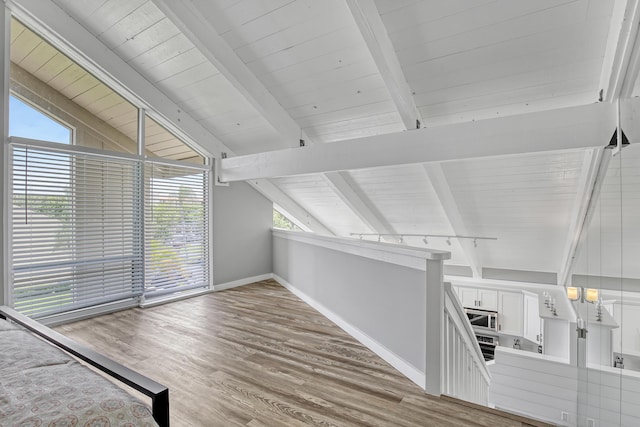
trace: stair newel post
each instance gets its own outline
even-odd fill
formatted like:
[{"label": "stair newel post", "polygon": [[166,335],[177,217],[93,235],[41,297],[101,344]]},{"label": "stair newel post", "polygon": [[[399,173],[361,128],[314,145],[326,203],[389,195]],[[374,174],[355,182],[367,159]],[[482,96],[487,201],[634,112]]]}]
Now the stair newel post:
[{"label": "stair newel post", "polygon": [[444,363],[444,294],[443,271],[443,260],[427,260],[426,271],[426,343],[425,354],[426,358],[425,365],[425,392],[432,395],[440,396],[443,391]]}]

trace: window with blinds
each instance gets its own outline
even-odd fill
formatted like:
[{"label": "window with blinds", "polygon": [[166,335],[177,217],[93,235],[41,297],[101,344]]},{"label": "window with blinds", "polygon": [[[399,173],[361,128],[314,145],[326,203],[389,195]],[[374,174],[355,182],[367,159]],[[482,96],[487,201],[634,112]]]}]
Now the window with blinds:
[{"label": "window with blinds", "polygon": [[[33,318],[52,316],[87,307],[103,310],[102,304],[121,302],[117,307],[137,304],[141,296],[150,298],[209,286],[209,160],[159,121],[115,91],[19,21],[11,18],[11,33],[17,35],[11,44],[11,91],[9,110],[9,155],[10,178],[9,235],[10,305]],[[60,66],[58,71],[45,67],[47,58],[55,57]],[[48,54],[32,57],[33,50]],[[73,96],[65,89],[74,86]]]},{"label": "window with blinds", "polygon": [[37,317],[138,296],[142,294],[143,260],[140,244],[142,213],[138,191],[141,165],[138,160],[109,157],[31,144],[12,144],[12,295],[15,308],[28,315]]},{"label": "window with blinds", "polygon": [[148,162],[145,167],[145,296],[149,297],[208,286],[208,223],[209,219],[208,204],[208,172],[204,167],[169,164],[159,162]]},{"label": "window with blinds", "polygon": [[15,309],[33,317],[40,317],[116,301],[144,296],[150,298],[209,286],[209,174],[207,166],[160,159],[145,161],[129,156],[102,153],[76,147],[23,139],[12,139],[11,149],[12,159],[12,298]]}]

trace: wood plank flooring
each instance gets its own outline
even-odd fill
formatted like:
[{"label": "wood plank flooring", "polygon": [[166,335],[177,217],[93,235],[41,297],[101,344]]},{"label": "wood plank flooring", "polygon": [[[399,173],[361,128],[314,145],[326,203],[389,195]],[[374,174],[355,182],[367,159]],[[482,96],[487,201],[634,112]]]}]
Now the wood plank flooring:
[{"label": "wood plank flooring", "polygon": [[168,386],[170,390],[172,426],[179,426],[444,426],[471,426],[516,427],[541,424],[528,424],[523,421],[461,405],[450,400],[431,397],[358,342],[274,281],[266,281],[151,308],[127,310],[57,327],[58,331]]}]

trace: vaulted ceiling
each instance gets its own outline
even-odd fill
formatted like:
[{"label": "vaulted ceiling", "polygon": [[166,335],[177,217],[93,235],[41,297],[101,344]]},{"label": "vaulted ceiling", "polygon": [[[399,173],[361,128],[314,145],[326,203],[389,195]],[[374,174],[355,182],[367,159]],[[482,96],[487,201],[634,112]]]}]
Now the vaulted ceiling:
[{"label": "vaulted ceiling", "polygon": [[[376,135],[400,135],[420,127],[430,128],[596,103],[616,99],[624,89],[628,97],[637,93],[635,76],[630,82],[626,66],[632,62],[638,15],[636,0],[115,0],[53,0],[62,9],[230,149],[230,155],[247,155],[297,147],[301,138],[308,144],[336,143]],[[452,264],[469,266],[479,275],[484,267],[562,273],[572,255],[572,243],[580,232],[584,207],[593,191],[594,169],[602,155],[591,148],[469,159],[432,163],[420,163],[275,177],[252,183],[301,225],[314,231],[345,236],[361,233],[432,234],[494,237],[498,240],[472,240],[431,238],[427,247],[452,251]],[[404,244],[424,246],[423,238],[405,238]],[[628,277],[640,277],[640,271],[626,271]],[[491,140],[478,140],[476,144],[491,145]]]}]

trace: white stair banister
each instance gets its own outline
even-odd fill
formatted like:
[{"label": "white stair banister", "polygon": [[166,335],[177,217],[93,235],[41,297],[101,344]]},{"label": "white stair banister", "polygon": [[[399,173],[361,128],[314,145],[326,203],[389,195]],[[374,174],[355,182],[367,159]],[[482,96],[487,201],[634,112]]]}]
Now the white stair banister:
[{"label": "white stair banister", "polygon": [[[450,283],[442,283],[438,286],[428,278],[427,293],[428,302],[427,309],[427,330],[428,336],[426,381],[425,388],[426,392],[432,394],[445,394],[482,405],[488,405],[488,393],[491,376],[473,331],[460,302]],[[436,372],[434,361],[435,353],[440,353],[439,368]],[[439,333],[435,331],[436,324],[440,327]]]}]

